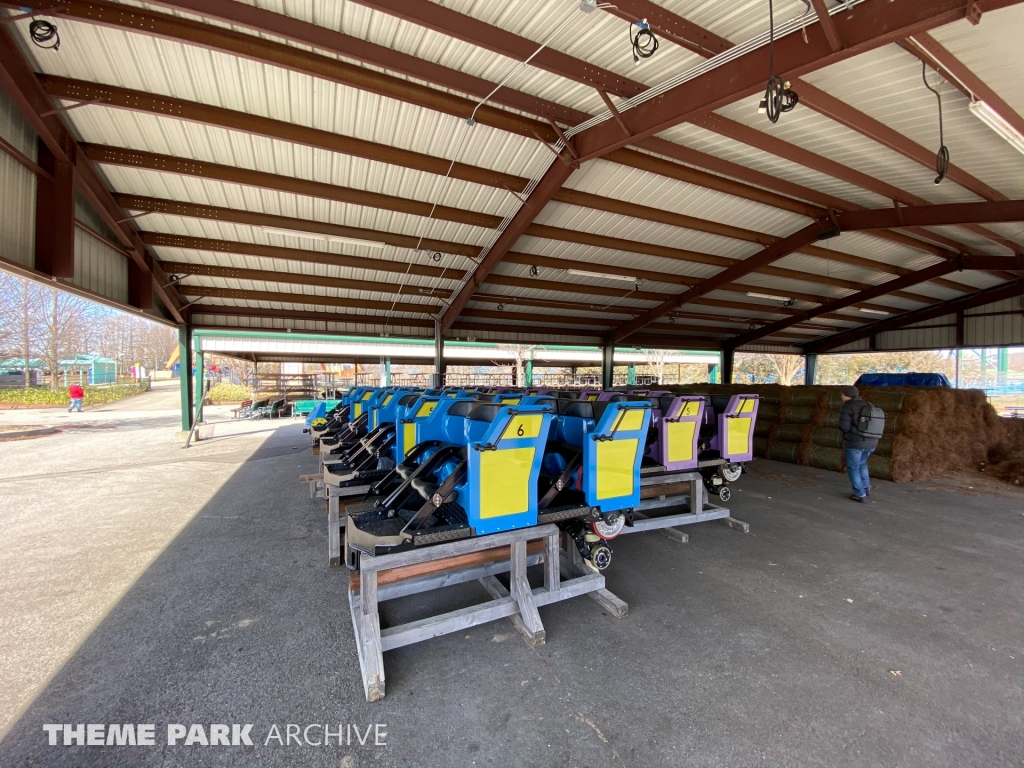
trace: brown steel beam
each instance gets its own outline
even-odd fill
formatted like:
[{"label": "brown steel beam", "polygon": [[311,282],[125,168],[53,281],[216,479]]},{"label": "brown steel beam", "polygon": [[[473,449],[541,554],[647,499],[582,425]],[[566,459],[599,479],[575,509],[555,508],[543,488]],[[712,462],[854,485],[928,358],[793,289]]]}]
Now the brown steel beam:
[{"label": "brown steel beam", "polygon": [[[762,150],[875,193],[899,204],[910,206],[928,206],[928,201],[868,175],[795,145],[783,141],[759,130],[713,113],[709,113],[693,118],[690,122],[715,133]],[[967,224],[965,228],[1002,246],[1015,249],[1013,242],[1002,236],[975,225]],[[1006,199],[992,189],[991,193],[1000,197],[991,199]]]},{"label": "brown steel beam", "polygon": [[131,225],[121,221],[124,213],[117,205],[106,186],[85,156],[79,152],[77,142],[59,114],[43,115],[53,105],[6,28],[0,25],[0,83],[57,161],[72,166],[75,185],[125,248],[131,261],[143,272],[151,275],[152,286],[177,323],[185,323],[185,317],[181,312],[184,302],[173,288],[166,286],[166,277],[157,260],[149,254]]},{"label": "brown steel beam", "polygon": [[179,289],[182,294],[201,298],[205,297],[251,301],[259,301],[295,304],[328,306],[385,311],[407,312],[428,315],[437,309],[437,305],[369,300],[298,293],[211,288],[181,284]]},{"label": "brown steel beam", "polygon": [[[501,222],[500,217],[447,206],[432,207],[430,203],[288,176],[128,149],[83,143],[82,149],[90,160],[97,163],[149,169],[277,190],[421,216],[425,216],[493,229]],[[779,237],[659,209],[563,188],[554,196],[557,201],[742,240],[767,245],[779,241]],[[893,274],[904,274],[910,270],[824,248],[808,245],[800,250],[805,253],[829,260]],[[607,245],[601,238],[560,228],[532,224],[525,234],[577,243]],[[840,286],[857,288],[861,286],[826,276],[813,275],[808,279]],[[713,262],[697,255],[694,260],[724,265],[729,261],[717,257]],[[969,292],[971,288],[951,283],[944,286]],[[777,269],[769,273],[788,277],[792,271]]]},{"label": "brown steel beam", "polygon": [[[83,94],[99,99],[108,106],[172,117],[270,137],[435,174],[445,174],[450,161],[362,140],[344,137],[328,132],[216,107],[119,88],[63,78],[39,76],[44,88],[54,98],[83,98]],[[631,150],[617,150],[609,156],[616,162],[711,188],[780,207],[787,207],[784,198],[730,180],[718,180],[710,175]],[[528,181],[521,178],[457,162],[452,168],[452,175],[465,181],[511,190],[523,188]],[[879,232],[879,236],[890,237],[913,247],[947,257],[954,254],[908,237]],[[824,213],[821,209],[800,203],[788,208],[816,218]],[[579,201],[586,195],[578,192],[574,197]],[[145,153],[139,153],[138,160],[142,163]],[[856,207],[846,203],[845,209]]]},{"label": "brown steel beam", "polygon": [[940,204],[858,211],[849,211],[838,214],[838,226],[844,231],[857,231],[908,226],[934,226],[1004,222],[1024,222],[1024,201],[1006,200],[968,203]]},{"label": "brown steel beam", "polygon": [[920,33],[907,42],[923,52],[933,64],[938,64],[940,73],[958,87],[965,86],[969,94],[973,94],[975,98],[986,103],[1020,133],[1024,136],[1024,118],[982,80],[945,48],[927,33]]},{"label": "brown steel beam", "polygon": [[935,307],[928,307],[908,312],[861,327],[830,336],[804,345],[804,351],[808,353],[817,353],[826,352],[843,345],[887,331],[897,330],[912,324],[940,317],[1009,298],[1015,298],[1024,295],[1024,281],[1016,280],[979,291]]},{"label": "brown steel beam", "polygon": [[[578,162],[600,157],[640,139],[650,137],[699,115],[727,105],[759,89],[763,81],[766,50],[757,49],[739,57],[727,67],[718,68],[667,91],[662,98],[650,100],[621,116],[632,134],[625,137],[616,121],[605,121],[574,136]],[[819,28],[809,28],[805,43],[793,35],[780,39],[775,45],[777,70],[795,77],[913,34],[962,18],[965,12],[959,0],[905,0],[897,6],[884,0],[867,0],[837,23],[838,36],[849,44],[840,51],[832,51]],[[441,319],[442,327],[449,327],[474,292],[571,174],[572,167],[553,162],[513,220],[513,225],[501,235],[475,270],[474,274],[452,297]]]},{"label": "brown steel beam", "polygon": [[670,299],[614,330],[608,337],[609,344],[625,338],[669,312],[686,304],[696,298],[719,288],[724,284],[748,275],[759,268],[785,257],[802,246],[816,239],[827,229],[833,226],[829,219],[817,221],[758,253],[713,276],[702,281],[679,296]]},{"label": "brown steel beam", "polygon": [[[799,94],[800,102],[825,116],[929,169],[935,169],[935,153],[916,143],[901,133],[804,81],[799,81],[793,84]],[[951,163],[945,177],[986,200],[1005,200],[1009,198],[965,171]]]},{"label": "brown steel beam", "polygon": [[[894,279],[856,294],[828,301],[815,308],[804,310],[797,314],[740,335],[728,342],[734,348],[787,328],[798,322],[806,321],[827,312],[833,312],[883,295],[894,287],[902,288],[959,269],[1017,269],[1024,265],[1020,256],[1010,257],[985,257],[963,256],[953,261],[941,262],[921,270],[914,274]],[[932,306],[940,308],[949,305],[950,300]]]},{"label": "brown steel beam", "polygon": [[[383,242],[399,247],[414,248],[419,242],[425,249],[477,258],[480,251],[476,246],[437,240],[419,240],[415,237],[308,220],[268,215],[254,212],[137,196],[117,194],[115,199],[128,209],[154,211],[172,215],[245,224],[258,227],[263,225],[286,229]],[[687,261],[696,261],[691,252],[656,245],[640,244],[619,238],[585,236],[590,244]],[[700,281],[696,278],[601,265],[604,271],[640,277],[648,276],[653,280],[692,285]],[[570,283],[549,286],[549,290],[592,293],[599,295],[645,297],[645,292],[587,286]],[[793,279],[836,285],[839,281],[831,277],[766,266],[760,271]],[[555,266],[565,269],[579,269],[585,262],[522,254],[516,254],[516,260],[522,263]],[[538,288],[540,284],[536,279],[499,275],[492,275],[482,282]],[[821,301],[821,297],[786,288],[785,292],[792,298],[813,302]],[[723,290],[744,293],[758,288],[730,282],[722,286]],[[916,294],[904,294],[901,298],[930,303],[939,300]],[[711,256],[716,264],[728,266],[746,262]],[[660,301],[666,298],[667,294],[646,292],[646,297]],[[862,287],[862,285],[843,280],[841,287]],[[447,275],[455,277],[456,271],[448,268]],[[462,273],[456,279],[465,280],[466,274]],[[252,250],[270,246],[250,246]],[[178,235],[163,236],[181,240]],[[337,257],[350,259],[360,257]]]},{"label": "brown steel beam", "polygon": [[829,14],[826,6],[824,0],[810,0],[811,3],[821,25],[826,38],[833,52],[838,52],[844,47],[834,22]]},{"label": "brown steel beam", "polygon": [[55,156],[43,140],[38,139],[37,154],[40,166],[49,178],[41,176],[37,179],[36,192],[34,262],[36,270],[54,278],[73,278],[75,273],[75,184],[73,163]]}]

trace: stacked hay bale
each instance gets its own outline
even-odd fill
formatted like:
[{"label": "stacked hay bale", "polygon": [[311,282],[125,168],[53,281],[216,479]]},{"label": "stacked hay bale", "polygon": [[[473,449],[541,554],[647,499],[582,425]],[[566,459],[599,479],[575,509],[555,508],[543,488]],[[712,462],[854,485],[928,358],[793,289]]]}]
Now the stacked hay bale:
[{"label": "stacked hay bale", "polygon": [[[905,388],[861,388],[862,397],[886,411],[886,431],[868,462],[871,476],[896,482],[930,479],[951,471],[991,469],[992,474],[1009,481],[1024,484],[1024,429],[1015,420],[1000,418],[981,390],[909,387]],[[839,387],[782,387],[775,385],[696,385],[672,388],[681,393],[730,394],[759,394],[761,401],[754,436],[754,455],[772,459],[837,471],[845,471],[845,457],[838,425],[842,403]]]}]

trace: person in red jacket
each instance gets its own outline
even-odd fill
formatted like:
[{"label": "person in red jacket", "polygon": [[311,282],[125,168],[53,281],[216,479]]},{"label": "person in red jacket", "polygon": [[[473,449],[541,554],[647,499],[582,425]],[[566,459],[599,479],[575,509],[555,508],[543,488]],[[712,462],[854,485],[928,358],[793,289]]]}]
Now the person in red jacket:
[{"label": "person in red jacket", "polygon": [[82,413],[82,404],[84,396],[84,389],[78,384],[72,384],[68,389],[70,401],[68,410],[69,414],[73,410],[77,408],[78,412]]}]

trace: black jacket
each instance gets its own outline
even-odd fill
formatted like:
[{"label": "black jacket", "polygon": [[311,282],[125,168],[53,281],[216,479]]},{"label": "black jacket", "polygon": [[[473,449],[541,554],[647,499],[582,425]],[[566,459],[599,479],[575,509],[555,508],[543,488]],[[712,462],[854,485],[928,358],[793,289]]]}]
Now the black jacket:
[{"label": "black jacket", "polygon": [[839,428],[844,437],[844,444],[847,448],[864,449],[873,449],[877,447],[878,439],[864,437],[853,430],[862,409],[869,405],[863,398],[858,397],[844,403],[840,411]]}]

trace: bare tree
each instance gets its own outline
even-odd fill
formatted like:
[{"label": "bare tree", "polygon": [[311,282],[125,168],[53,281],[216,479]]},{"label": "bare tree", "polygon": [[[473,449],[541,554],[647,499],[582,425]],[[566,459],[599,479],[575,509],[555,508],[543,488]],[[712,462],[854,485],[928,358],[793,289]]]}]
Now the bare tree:
[{"label": "bare tree", "polygon": [[511,353],[514,359],[515,379],[516,386],[524,386],[525,382],[525,361],[533,359],[533,352],[539,345],[511,344],[498,344],[498,349]]},{"label": "bare tree", "polygon": [[764,356],[771,362],[777,372],[779,383],[784,386],[789,386],[793,384],[793,379],[804,368],[804,361],[802,355],[776,354],[768,354]]},{"label": "bare tree", "polygon": [[97,314],[97,304],[76,295],[53,289],[42,288],[44,292],[50,294],[43,303],[39,315],[43,345],[41,356],[50,372],[50,388],[56,392],[60,384],[58,373],[61,359],[76,357],[89,352],[94,346],[90,343]]},{"label": "bare tree", "polygon": [[645,364],[653,369],[655,375],[658,383],[664,382],[664,372],[667,359],[670,355],[669,351],[662,349],[643,349]]}]

